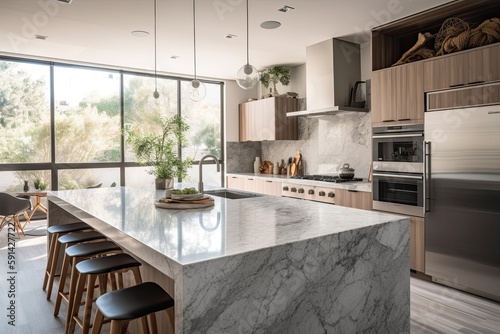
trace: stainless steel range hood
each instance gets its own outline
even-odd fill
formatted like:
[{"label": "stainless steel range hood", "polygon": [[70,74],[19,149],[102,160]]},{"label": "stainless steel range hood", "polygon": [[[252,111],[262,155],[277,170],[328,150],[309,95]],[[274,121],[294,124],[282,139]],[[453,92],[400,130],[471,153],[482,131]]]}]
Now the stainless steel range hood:
[{"label": "stainless steel range hood", "polygon": [[292,112],[287,113],[287,116],[311,116],[332,115],[347,112],[368,112],[369,109],[349,107],[351,88],[361,79],[360,48],[359,44],[349,42],[337,39],[331,39],[312,45],[306,48],[306,76],[307,110]]}]

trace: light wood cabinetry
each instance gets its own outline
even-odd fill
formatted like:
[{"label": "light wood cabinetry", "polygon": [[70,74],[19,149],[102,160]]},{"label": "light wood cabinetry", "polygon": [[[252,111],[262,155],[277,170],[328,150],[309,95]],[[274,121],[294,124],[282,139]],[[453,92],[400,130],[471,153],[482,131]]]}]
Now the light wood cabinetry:
[{"label": "light wood cabinetry", "polygon": [[[435,90],[451,88],[478,83],[490,82],[491,81],[500,80],[500,66],[498,60],[500,56],[500,44],[494,44],[479,48],[460,52],[438,57],[424,61],[424,89],[426,92]],[[455,98],[464,98],[458,96]]]},{"label": "light wood cabinetry", "polygon": [[372,210],[372,193],[368,192],[363,192],[352,190],[339,189],[335,189],[335,204],[337,205],[354,208],[366,210]]},{"label": "light wood cabinetry", "polygon": [[425,248],[424,239],[425,231],[424,218],[416,217],[410,217],[410,269],[412,269],[421,272],[425,272]]},{"label": "light wood cabinetry", "polygon": [[417,62],[372,72],[372,124],[375,126],[405,124],[418,124],[423,123],[424,113],[423,67],[422,62]]},{"label": "light wood cabinetry", "polygon": [[282,183],[278,181],[265,180],[263,179],[248,177],[228,176],[226,179],[227,188],[237,190],[252,192],[273,196],[281,196],[281,189]]},{"label": "light wood cabinetry", "polygon": [[282,97],[273,97],[239,104],[239,137],[240,141],[284,140],[298,140],[298,122],[297,117],[286,117],[287,112],[297,111],[298,107],[297,99]]}]

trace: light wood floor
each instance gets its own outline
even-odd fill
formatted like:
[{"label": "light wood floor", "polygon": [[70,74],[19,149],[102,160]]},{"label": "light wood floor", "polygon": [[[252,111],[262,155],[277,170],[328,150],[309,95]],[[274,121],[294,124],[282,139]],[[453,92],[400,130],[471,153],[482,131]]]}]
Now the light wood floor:
[{"label": "light wood floor", "polygon": [[[52,301],[47,301],[41,288],[42,284],[46,258],[46,236],[29,236],[16,239],[15,257],[17,274],[16,279],[15,298],[9,298],[8,293],[10,287],[6,277],[8,272],[7,263],[8,252],[7,245],[7,227],[0,232],[0,311],[0,333],[25,334],[31,333],[52,334],[64,333],[64,321],[66,310],[63,302],[59,317],[53,317],[53,311],[55,298],[53,293]],[[500,333],[500,303],[492,301],[420,279],[411,277],[411,334],[436,334],[473,334]],[[6,310],[11,300],[15,300],[16,310],[16,327],[7,325]],[[27,229],[45,225],[46,221],[36,221],[27,226]],[[76,333],[80,333],[78,327]]]}]

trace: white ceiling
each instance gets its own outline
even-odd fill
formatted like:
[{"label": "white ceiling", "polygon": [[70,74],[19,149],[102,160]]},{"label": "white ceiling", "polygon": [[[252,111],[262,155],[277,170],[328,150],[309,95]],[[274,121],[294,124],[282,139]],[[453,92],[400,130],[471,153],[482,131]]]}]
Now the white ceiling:
[{"label": "white ceiling", "polygon": [[[153,0],[73,0],[70,5],[52,0],[0,0],[0,52],[4,54],[30,55],[89,63],[147,70],[154,70]],[[305,63],[305,50],[306,46],[334,37],[344,38],[362,44],[368,42],[369,30],[373,27],[451,1],[445,0],[249,0],[250,63],[260,70],[268,66],[277,64],[293,66]],[[197,0],[197,71],[199,76],[223,79],[234,79],[236,72],[246,61],[246,4],[244,0]],[[191,76],[193,72],[193,45],[192,0],[157,0],[158,15],[157,34],[157,58],[159,72]],[[259,24],[267,20],[281,21],[282,26],[274,30],[261,29]],[[148,37],[140,38],[131,35],[132,30],[145,30],[151,33]],[[286,13],[277,11],[285,4],[296,8]],[[34,34],[48,36],[46,40],[35,39]],[[224,38],[229,33],[238,36],[232,39]],[[179,56],[177,60],[170,59],[171,54]]]}]

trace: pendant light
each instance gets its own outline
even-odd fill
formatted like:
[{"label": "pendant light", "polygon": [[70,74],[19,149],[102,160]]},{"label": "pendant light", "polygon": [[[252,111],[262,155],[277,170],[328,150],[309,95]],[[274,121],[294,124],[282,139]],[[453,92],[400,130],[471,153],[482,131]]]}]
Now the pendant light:
[{"label": "pendant light", "polygon": [[247,63],[238,70],[236,79],[237,83],[241,88],[246,89],[250,89],[256,86],[259,80],[259,76],[258,72],[256,68],[249,64],[249,26],[248,11],[249,13],[248,6],[248,0],[246,0],[246,19],[247,27],[246,25],[247,39]]},{"label": "pendant light", "polygon": [[195,0],[193,0],[193,34],[194,48],[193,46],[194,54],[194,79],[189,84],[187,90],[189,98],[194,102],[198,102],[204,99],[206,92],[206,87],[202,82],[197,79],[196,64],[196,11]]},{"label": "pendant light", "polygon": [[157,0],[154,0],[154,69],[155,89],[153,96],[156,100],[157,99],[159,98],[159,93],[157,89],[157,49],[156,51],[157,45]]}]

